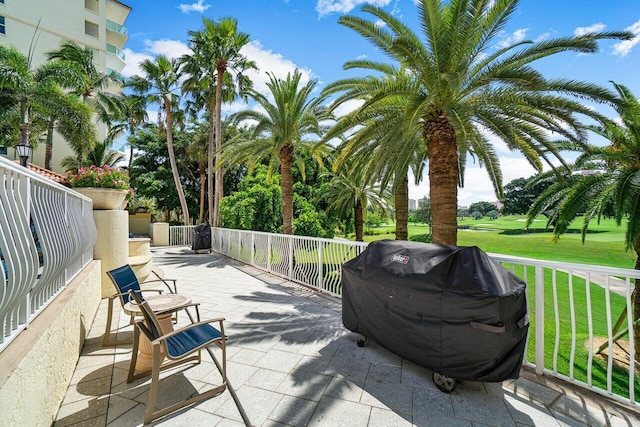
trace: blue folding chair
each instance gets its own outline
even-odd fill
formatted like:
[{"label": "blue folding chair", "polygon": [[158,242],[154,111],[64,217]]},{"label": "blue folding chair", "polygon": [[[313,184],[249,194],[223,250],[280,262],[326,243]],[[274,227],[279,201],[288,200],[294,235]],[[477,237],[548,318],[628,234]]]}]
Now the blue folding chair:
[{"label": "blue folding chair", "polygon": [[[103,346],[113,346],[132,343],[132,339],[120,340],[111,340],[111,330],[112,326],[114,299],[119,299],[122,307],[129,302],[129,291],[135,292],[142,297],[142,292],[153,292],[162,293],[165,289],[155,289],[147,288],[147,285],[155,286],[164,285],[170,293],[177,293],[176,280],[163,278],[155,272],[153,272],[158,279],[149,280],[144,283],[146,289],[142,289],[140,284],[132,268],[128,264],[121,267],[108,271],[107,274],[111,280],[115,287],[117,292],[108,298],[108,310],[107,319],[103,341]],[[130,324],[134,323],[133,315],[131,315]]]},{"label": "blue folding chair", "polygon": [[[144,317],[144,321],[137,321],[134,333],[134,341],[127,383],[151,374],[151,382],[148,400],[144,420],[145,424],[189,405],[203,401],[221,394],[227,388],[226,365],[226,344],[227,338],[224,332],[223,318],[219,318],[195,322],[174,331],[163,332],[156,314],[149,306],[148,302],[140,298],[138,293],[130,290],[129,295],[140,307]],[[201,349],[206,349],[216,364],[216,360],[209,346],[217,345],[222,352],[220,372],[222,376],[222,382],[210,390],[199,393],[183,401],[155,411],[159,385],[159,373],[163,370],[190,362],[201,363]],[[152,367],[150,372],[135,373],[141,331],[149,340],[152,347]],[[210,325],[214,322],[218,322],[218,329]],[[169,362],[162,363],[165,355]]]}]

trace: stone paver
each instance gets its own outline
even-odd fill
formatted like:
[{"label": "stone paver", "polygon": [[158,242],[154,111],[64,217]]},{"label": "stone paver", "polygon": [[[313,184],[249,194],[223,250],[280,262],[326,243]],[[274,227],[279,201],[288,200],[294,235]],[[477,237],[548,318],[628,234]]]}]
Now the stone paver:
[{"label": "stone paver", "polygon": [[[254,426],[337,426],[360,427],[395,426],[575,426],[593,425],[630,426],[640,425],[639,412],[619,405],[554,379],[536,377],[531,371],[523,369],[520,379],[499,384],[460,384],[452,394],[441,393],[431,381],[431,371],[404,360],[373,342],[363,349],[355,344],[359,336],[342,327],[340,300],[315,293],[303,287],[216,254],[195,254],[186,248],[153,248],[155,265],[164,271],[165,276],[178,279],[179,291],[200,303],[201,318],[225,317],[225,332],[229,336],[226,374],[242,408]],[[144,378],[127,385],[126,378],[132,345],[105,348],[101,346],[107,307],[104,299],[97,313],[54,426],[133,426],[142,424],[150,381]],[[160,419],[154,425],[173,426],[245,426],[238,404],[228,390],[219,396]],[[205,352],[202,365],[163,373],[158,405],[168,404],[207,389],[220,380],[220,373]],[[118,307],[113,321],[120,339],[131,336],[132,326]],[[187,316],[181,315],[178,326],[186,324]],[[219,359],[220,350],[214,352]]]}]

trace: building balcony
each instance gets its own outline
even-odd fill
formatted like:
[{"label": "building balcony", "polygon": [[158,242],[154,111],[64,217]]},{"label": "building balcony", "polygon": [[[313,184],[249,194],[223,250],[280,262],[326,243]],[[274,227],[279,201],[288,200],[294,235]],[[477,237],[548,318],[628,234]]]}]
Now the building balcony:
[{"label": "building balcony", "polygon": [[128,35],[128,28],[123,25],[117,23],[108,19],[106,21],[106,29],[120,34],[127,35]]},{"label": "building balcony", "polygon": [[108,19],[106,21],[107,38],[107,42],[112,45],[122,47],[126,42],[128,38],[128,29],[124,26]]},{"label": "building balcony", "polygon": [[123,61],[125,61],[125,55],[120,49],[113,45],[107,43],[106,47],[106,51],[111,54],[115,55]]},{"label": "building balcony", "polygon": [[107,53],[106,62],[106,67],[115,71],[119,73],[123,70],[126,64],[125,59],[125,54],[120,49],[113,45],[107,43],[106,48]]}]

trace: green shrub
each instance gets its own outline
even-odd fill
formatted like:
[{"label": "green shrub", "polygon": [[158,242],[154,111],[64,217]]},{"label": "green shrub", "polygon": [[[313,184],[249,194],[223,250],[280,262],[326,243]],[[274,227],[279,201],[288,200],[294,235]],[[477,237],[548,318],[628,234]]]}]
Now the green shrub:
[{"label": "green shrub", "polygon": [[419,235],[414,235],[409,238],[410,242],[411,241],[426,243],[432,243],[432,238],[431,234],[417,234]]}]

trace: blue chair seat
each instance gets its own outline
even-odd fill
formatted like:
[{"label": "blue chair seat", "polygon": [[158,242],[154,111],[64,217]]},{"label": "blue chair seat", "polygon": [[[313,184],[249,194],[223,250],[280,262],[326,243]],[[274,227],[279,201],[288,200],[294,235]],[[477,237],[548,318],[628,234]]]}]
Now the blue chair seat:
[{"label": "blue chair seat", "polygon": [[208,342],[222,337],[220,331],[208,324],[202,324],[197,326],[187,329],[180,333],[166,338],[166,343],[167,355],[171,358],[177,359],[186,355]]}]

